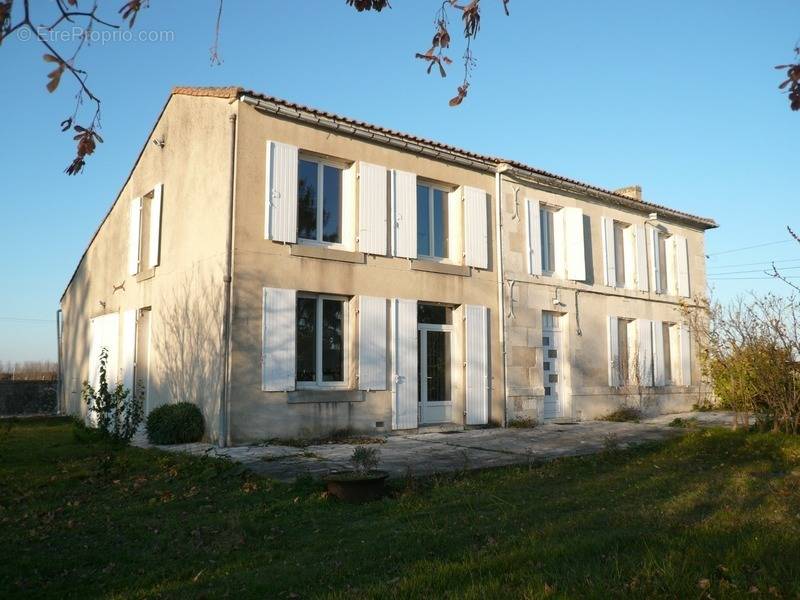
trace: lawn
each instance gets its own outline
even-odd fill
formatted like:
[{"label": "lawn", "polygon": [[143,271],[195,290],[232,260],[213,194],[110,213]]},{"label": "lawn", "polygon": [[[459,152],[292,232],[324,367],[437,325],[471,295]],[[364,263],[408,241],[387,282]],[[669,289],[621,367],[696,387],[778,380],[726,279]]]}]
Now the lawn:
[{"label": "lawn", "polygon": [[321,483],[305,480],[289,486],[258,478],[229,463],[132,448],[118,450],[76,431],[69,419],[38,419],[0,425],[0,597],[387,598],[669,597],[673,598],[800,597],[800,438],[719,430],[693,431],[669,442],[542,464],[395,483],[392,498],[362,506],[346,505],[325,496]]}]

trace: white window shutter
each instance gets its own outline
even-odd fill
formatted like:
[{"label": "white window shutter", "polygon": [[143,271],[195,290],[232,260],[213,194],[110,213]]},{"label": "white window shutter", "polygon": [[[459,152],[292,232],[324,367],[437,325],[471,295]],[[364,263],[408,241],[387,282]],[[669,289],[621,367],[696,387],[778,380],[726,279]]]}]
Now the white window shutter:
[{"label": "white window shutter", "polygon": [[680,363],[681,365],[681,384],[685,386],[691,385],[691,351],[690,332],[688,326],[682,323],[679,328]]},{"label": "white window shutter", "polygon": [[659,247],[660,235],[658,230],[654,226],[650,230],[650,244],[652,260],[652,286],[654,291],[659,294],[666,293],[661,287],[661,269],[666,267],[666,265],[661,265],[661,259]]},{"label": "white window shutter", "polygon": [[394,401],[392,405],[393,429],[415,429],[418,425],[418,343],[417,320],[417,300],[394,299],[392,308],[393,370],[393,383]]},{"label": "white window shutter", "polygon": [[616,269],[615,254],[614,231],[614,223],[613,219],[606,217],[602,217],[601,221],[602,225],[602,236],[604,263],[604,283],[608,286],[616,287]]},{"label": "white window shutter", "polygon": [[566,278],[575,281],[585,281],[586,277],[586,266],[585,261],[584,238],[583,213],[582,209],[575,207],[565,207],[562,211],[564,214],[565,236],[566,268]]},{"label": "white window shutter", "polygon": [[487,195],[485,190],[464,186],[464,222],[465,265],[483,269],[488,268],[488,210]]},{"label": "white window shutter", "polygon": [[359,338],[358,342],[359,352],[359,390],[387,390],[386,357],[387,321],[386,298],[361,296],[359,306]]},{"label": "white window shutter", "polygon": [[150,208],[149,256],[149,268],[157,266],[160,262],[160,244],[161,222],[163,188],[163,184],[159,184],[154,188],[153,197]]},{"label": "white window shutter", "polygon": [[394,170],[391,177],[392,219],[392,248],[394,256],[417,259],[417,233],[416,174],[412,173]]},{"label": "white window shutter", "polygon": [[141,198],[133,198],[129,208],[129,237],[128,260],[128,271],[129,275],[136,275],[139,271],[140,228],[141,210]]},{"label": "white window shutter", "polygon": [[448,256],[451,261],[460,264],[463,259],[464,253],[462,236],[454,234],[456,232],[463,231],[463,189],[460,187],[455,190],[448,193],[448,211],[447,215],[448,223]]},{"label": "white window shutter", "polygon": [[636,262],[637,288],[641,291],[648,291],[649,287],[648,282],[649,274],[648,269],[647,246],[645,226],[642,223],[635,225],[635,240]]},{"label": "white window shutter", "polygon": [[618,327],[618,318],[614,316],[608,316],[608,376],[609,386],[616,387],[620,385],[620,372],[619,363],[620,359],[619,352]]},{"label": "white window shutter", "polygon": [[677,294],[683,297],[690,297],[689,269],[688,258],[688,248],[687,239],[681,235],[673,235],[674,242],[676,266]]},{"label": "white window shutter", "polygon": [[663,323],[660,321],[651,321],[652,335],[653,357],[653,380],[655,386],[664,386],[666,382],[665,379],[665,361],[664,350]]},{"label": "white window shutter", "polygon": [[488,312],[488,308],[483,306],[467,305],[465,310],[466,377],[466,425],[483,425],[488,424],[489,410],[489,396],[490,378]]},{"label": "white window shutter", "polygon": [[102,346],[102,318],[98,317],[90,320],[90,324],[89,331],[90,335],[89,354],[89,369],[87,377],[87,381],[93,388],[97,389],[99,382],[99,359]]},{"label": "white window shutter", "polygon": [[262,359],[262,391],[289,391],[295,389],[296,369],[295,355],[296,335],[296,290],[271,288],[264,287],[263,295]]},{"label": "white window shutter", "polygon": [[637,334],[638,339],[637,352],[637,364],[640,387],[652,387],[653,383],[652,325],[650,320],[646,319],[637,319]]},{"label": "white window shutter", "polygon": [[108,355],[106,366],[106,377],[109,388],[113,388],[119,380],[119,313],[109,313],[100,318],[102,324],[101,345],[107,349]]},{"label": "white window shutter", "polygon": [[136,310],[126,310],[123,314],[123,344],[121,356],[122,364],[122,384],[129,392],[132,397],[134,386],[134,373],[136,342]]},{"label": "white window shutter", "polygon": [[362,162],[359,163],[359,218],[358,247],[361,252],[372,254],[383,255],[387,254],[387,171],[385,167]]},{"label": "white window shutter", "polygon": [[528,269],[529,274],[537,276],[541,276],[542,272],[540,216],[540,205],[538,200],[534,199],[526,198],[525,202],[526,210],[526,222],[527,220],[526,234]]},{"label": "white window shutter", "polygon": [[298,151],[297,147],[273,141],[267,141],[265,209],[265,239],[292,243],[296,243],[297,235]]},{"label": "white window shutter", "polygon": [[554,213],[553,218],[553,227],[554,267],[555,274],[560,278],[566,278],[566,252],[567,252],[565,240],[566,240],[565,231],[565,212],[563,208]]}]

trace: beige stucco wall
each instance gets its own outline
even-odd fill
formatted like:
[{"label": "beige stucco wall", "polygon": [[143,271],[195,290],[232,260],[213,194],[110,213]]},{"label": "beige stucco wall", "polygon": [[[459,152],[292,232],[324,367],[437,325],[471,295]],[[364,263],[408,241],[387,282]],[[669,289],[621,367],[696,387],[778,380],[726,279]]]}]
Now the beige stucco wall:
[{"label": "beige stucco wall", "polygon": [[[173,96],[165,109],[120,195],[89,247],[63,297],[63,381],[61,405],[70,414],[85,415],[86,409],[80,399],[81,386],[89,371],[90,318],[119,311],[121,331],[123,310],[151,307],[151,340],[149,374],[148,408],[185,399],[203,407],[210,439],[216,435],[220,374],[220,334],[225,217],[228,201],[230,138],[228,115],[236,109],[224,99]],[[163,183],[160,262],[151,278],[139,281],[128,273],[129,208],[131,199],[149,192],[159,183]],[[163,136],[166,143],[162,150],[149,141]],[[124,283],[124,289],[113,290]]]},{"label": "beige stucco wall", "polygon": [[[502,187],[504,278],[515,281],[513,289],[513,316],[506,319],[509,398],[509,417],[542,417],[544,387],[542,364],[542,311],[553,311],[567,315],[562,321],[564,385],[572,418],[590,419],[605,415],[626,401],[633,402],[628,392],[608,386],[608,316],[675,322],[683,322],[679,297],[649,292],[605,287],[601,220],[604,216],[632,224],[644,224],[652,209],[644,207],[641,211],[621,209],[592,199],[517,181],[504,176]],[[584,236],[587,282],[575,282],[545,275],[538,277],[528,274],[525,205],[525,197],[536,198],[541,202],[556,206],[581,208],[584,216]],[[645,409],[650,412],[666,412],[687,409],[699,399],[700,373],[694,348],[692,354],[692,385],[652,388],[646,391]],[[693,297],[706,294],[704,232],[672,222],[660,215],[660,221],[670,232],[686,235],[688,245],[690,290]],[[557,296],[562,304],[553,305]],[[506,303],[510,299],[506,288]]]},{"label": "beige stucco wall", "polygon": [[[232,343],[229,436],[232,443],[323,434],[339,429],[368,431],[392,429],[391,391],[366,392],[356,391],[358,295],[444,303],[457,307],[470,303],[489,307],[491,378],[490,423],[503,423],[505,406],[496,267],[494,176],[259,112],[250,105],[226,99],[174,95],[169,102],[121,194],[78,267],[61,303],[64,314],[62,406],[71,414],[85,415],[79,392],[89,368],[89,319],[103,314],[147,307],[152,308],[149,407],[185,399],[204,407],[209,439],[217,439],[221,380],[220,335],[231,141],[229,115],[237,114]],[[555,310],[565,314],[565,374],[572,417],[587,419],[611,412],[624,398],[619,390],[608,387],[607,315],[681,322],[678,297],[604,287],[600,218],[607,215],[633,224],[644,222],[649,211],[622,210],[593,199],[513,181],[506,174],[501,185],[504,279],[514,281],[513,292],[504,284],[509,416],[541,416],[542,384],[541,310]],[[485,190],[489,197],[489,268],[456,275],[419,270],[427,263],[392,257],[330,252],[264,240],[266,141],[291,143],[303,150],[349,162],[364,161],[417,174],[421,178],[453,186],[472,186]],[[261,386],[262,302],[264,286],[352,297],[349,309],[350,391],[263,392]],[[524,200],[527,194],[554,205],[582,207],[587,228],[587,282],[527,275]],[[161,262],[152,277],[140,280],[127,274],[129,201],[152,190],[157,183],[164,183],[161,229]],[[653,411],[682,410],[698,400],[700,374],[693,354],[692,386],[661,388],[648,395],[648,408]],[[688,237],[691,294],[705,294],[704,232],[666,220],[668,230]],[[454,422],[464,422],[464,372],[453,377]],[[463,363],[463,324],[460,310],[454,314],[456,363]],[[149,141],[163,136],[167,144],[162,150]],[[562,304],[552,304],[557,294]]]},{"label": "beige stucco wall", "polygon": [[[362,264],[293,255],[297,247],[264,239],[266,142],[270,140],[292,144],[303,150],[351,162],[360,160],[387,167],[416,173],[418,177],[456,186],[467,185],[482,189],[493,197],[494,177],[433,161],[419,156],[266,115],[244,103],[240,107],[236,197],[233,339],[230,415],[231,438],[235,442],[268,438],[317,435],[344,428],[366,431],[376,430],[376,422],[383,422],[386,430],[391,428],[391,392],[297,392],[281,393],[261,391],[261,366],[262,291],[265,286],[350,296],[368,295],[389,298],[404,298],[455,305],[475,304],[490,308],[491,388],[490,421],[503,422],[503,392],[498,331],[493,210],[489,223],[489,270],[472,270],[468,277],[412,270],[416,261],[385,256],[367,256]],[[455,381],[453,414],[455,422],[463,422],[464,386]],[[351,356],[355,354],[357,346],[351,345]]]}]

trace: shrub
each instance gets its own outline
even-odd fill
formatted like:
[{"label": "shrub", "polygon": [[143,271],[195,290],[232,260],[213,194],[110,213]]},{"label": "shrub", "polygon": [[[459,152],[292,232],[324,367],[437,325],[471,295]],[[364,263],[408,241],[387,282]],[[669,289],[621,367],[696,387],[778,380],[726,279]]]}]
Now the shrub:
[{"label": "shrub", "polygon": [[605,416],[599,420],[614,422],[638,422],[642,416],[641,411],[637,408],[629,406],[622,406]]},{"label": "shrub", "polygon": [[800,308],[797,297],[784,298],[768,294],[736,299],[728,306],[704,303],[702,312],[690,316],[700,350],[699,354],[704,374],[710,383],[720,407],[735,411],[734,427],[743,416],[743,424],[748,427],[750,415],[755,415],[758,428],[800,434],[800,331]]},{"label": "shrub", "polygon": [[376,448],[370,448],[363,446],[356,446],[350,459],[350,462],[356,472],[360,474],[366,474],[375,470],[380,461],[380,451]]},{"label": "shrub", "polygon": [[141,397],[135,397],[119,383],[112,391],[109,387],[107,380],[107,365],[108,353],[106,348],[102,348],[99,360],[99,380],[97,390],[87,382],[83,383],[82,398],[87,405],[89,413],[93,414],[98,430],[115,442],[129,443],[141,423],[143,416],[143,402]]},{"label": "shrub", "polygon": [[534,428],[538,426],[538,420],[532,417],[518,417],[511,420],[507,423],[509,428],[525,429],[530,429]]},{"label": "shrub", "polygon": [[199,407],[186,401],[173,404],[164,405],[152,410],[147,419],[146,426],[149,443],[164,445],[197,442],[202,438],[205,431],[204,419]]}]

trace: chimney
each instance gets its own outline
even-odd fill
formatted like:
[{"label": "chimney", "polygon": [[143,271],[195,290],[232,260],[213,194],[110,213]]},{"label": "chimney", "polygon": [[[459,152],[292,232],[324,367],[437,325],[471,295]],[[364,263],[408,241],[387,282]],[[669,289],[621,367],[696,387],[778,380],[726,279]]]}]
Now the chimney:
[{"label": "chimney", "polygon": [[640,185],[634,185],[625,187],[615,190],[615,193],[626,196],[635,200],[642,201],[642,189]]}]

